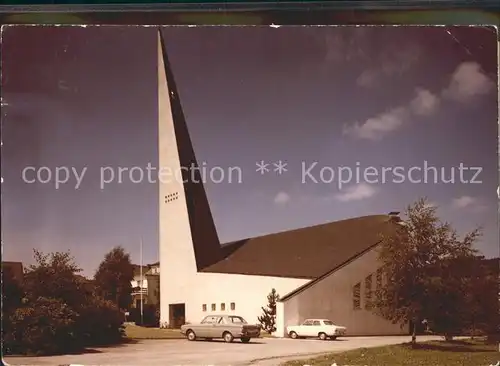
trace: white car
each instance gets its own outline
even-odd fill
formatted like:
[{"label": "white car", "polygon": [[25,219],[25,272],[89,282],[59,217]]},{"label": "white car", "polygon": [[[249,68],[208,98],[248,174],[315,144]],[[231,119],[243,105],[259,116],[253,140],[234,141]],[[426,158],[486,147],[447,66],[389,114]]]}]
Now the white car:
[{"label": "white car", "polygon": [[342,336],[346,334],[346,327],[335,325],[331,320],[325,319],[306,319],[301,325],[295,326],[287,326],[287,333],[289,337],[293,339],[311,337],[317,337],[322,340],[329,338],[335,340],[338,336]]}]

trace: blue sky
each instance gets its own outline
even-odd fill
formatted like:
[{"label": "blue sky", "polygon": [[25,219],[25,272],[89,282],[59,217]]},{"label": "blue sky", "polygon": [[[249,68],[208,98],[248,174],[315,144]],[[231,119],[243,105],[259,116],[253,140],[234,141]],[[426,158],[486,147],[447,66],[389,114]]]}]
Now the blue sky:
[{"label": "blue sky", "polygon": [[[363,215],[403,211],[407,205],[424,196],[437,207],[439,215],[463,232],[481,224],[485,233],[478,247],[486,256],[498,256],[498,185],[497,64],[496,35],[493,29],[465,27],[278,27],[167,27],[163,32],[182,104],[198,160],[209,169],[237,167],[241,172],[241,182],[209,182],[205,185],[219,235],[224,242]],[[89,276],[112,246],[122,245],[130,252],[134,261],[139,261],[139,240],[143,237],[145,262],[158,261],[157,184],[131,182],[127,172],[121,184],[115,181],[100,188],[100,168],[110,169],[157,166],[156,29],[139,27],[12,27],[3,32],[2,109],[3,249],[4,259],[31,262],[33,247],[43,251],[70,250]],[[53,182],[28,184],[21,179],[24,167],[35,167],[87,169],[77,190],[75,176],[56,190]],[[412,167],[414,181],[422,178],[417,169],[426,166],[444,170],[447,179],[455,171],[454,183],[434,182],[432,173],[428,182],[410,183],[407,176]],[[341,168],[361,171],[361,179],[340,184],[328,174]],[[271,171],[265,174],[256,173],[256,161],[270,164]],[[287,171],[277,174],[272,163],[285,162]],[[474,178],[476,183],[459,181],[459,164],[466,168],[462,181]],[[394,167],[406,176],[404,183],[395,181]],[[317,183],[302,173],[315,163],[311,172]],[[383,168],[387,171],[385,184],[380,181]]]}]

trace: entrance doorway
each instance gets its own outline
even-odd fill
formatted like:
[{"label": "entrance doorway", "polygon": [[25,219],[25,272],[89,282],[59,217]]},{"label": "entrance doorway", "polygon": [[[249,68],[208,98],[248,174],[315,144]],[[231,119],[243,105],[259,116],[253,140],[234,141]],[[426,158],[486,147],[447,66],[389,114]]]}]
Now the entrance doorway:
[{"label": "entrance doorway", "polygon": [[183,303],[179,304],[170,304],[169,307],[169,324],[171,328],[175,328],[176,329],[181,327],[185,322],[185,305],[186,304]]}]

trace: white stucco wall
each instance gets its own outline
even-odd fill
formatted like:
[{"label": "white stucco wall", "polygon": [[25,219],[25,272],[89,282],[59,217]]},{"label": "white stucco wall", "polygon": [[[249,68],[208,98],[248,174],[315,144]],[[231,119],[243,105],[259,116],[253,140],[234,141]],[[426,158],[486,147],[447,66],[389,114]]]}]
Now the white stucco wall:
[{"label": "white stucco wall", "polygon": [[148,287],[147,279],[144,275],[142,280],[141,281],[141,277],[137,277],[132,280],[131,283],[132,288],[139,287],[147,289]]},{"label": "white stucco wall", "polygon": [[[159,253],[161,270],[160,275],[160,285],[161,323],[167,323],[169,318],[168,305],[172,303],[171,297],[175,291],[171,288],[172,284],[183,293],[190,289],[184,280],[186,274],[190,274],[196,270],[189,220],[183,183],[180,177],[181,169],[170,102],[160,37],[158,33],[158,137],[159,169],[158,173],[159,201]],[[167,202],[166,198],[174,198]]]},{"label": "white stucco wall", "polygon": [[[189,274],[185,273],[181,282],[171,283],[165,286],[168,295],[161,298],[161,321],[168,321],[168,304],[179,303],[185,303],[185,310],[186,322],[199,322],[204,316],[215,313],[219,314],[230,313],[242,316],[250,323],[258,323],[257,317],[262,314],[261,306],[267,306],[267,296],[274,287],[281,297],[306,283],[310,280],[260,276],[208,273],[193,273]],[[235,311],[231,310],[230,303],[235,303]],[[216,310],[212,312],[211,305],[216,303]],[[221,303],[225,303],[225,311],[221,310]],[[174,275],[172,270],[166,269],[167,273]],[[207,310],[203,312],[203,304],[207,305]],[[165,272],[162,268],[161,276]],[[163,302],[165,297],[167,303]]]},{"label": "white stucco wall", "polygon": [[285,304],[282,302],[277,302],[276,307],[276,313],[275,324],[276,330],[273,334],[274,336],[279,337],[285,337],[286,335],[285,316],[284,318],[285,310]]},{"label": "white stucco wall", "polygon": [[[376,271],[379,267],[377,250],[373,249],[302,292],[287,300],[281,305],[282,311],[277,314],[283,318],[278,320],[281,326],[278,333],[283,335],[285,326],[299,324],[308,318],[324,318],[331,319],[335,324],[346,326],[349,335],[395,335],[400,334],[405,335],[409,333],[407,326],[401,328],[399,324],[394,324],[376,315],[371,311],[365,309],[365,278],[372,273],[373,277],[372,289],[376,287]],[[353,286],[361,281],[361,310],[353,310]]]}]

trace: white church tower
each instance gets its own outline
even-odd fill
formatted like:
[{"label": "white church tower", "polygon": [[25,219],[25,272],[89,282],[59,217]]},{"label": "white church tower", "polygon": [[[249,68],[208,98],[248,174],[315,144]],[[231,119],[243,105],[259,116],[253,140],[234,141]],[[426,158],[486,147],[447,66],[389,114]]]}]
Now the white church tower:
[{"label": "white church tower", "polygon": [[160,267],[160,325],[174,327],[182,324],[186,313],[185,299],[180,297],[187,292],[198,291],[194,286],[189,287],[198,271],[221,259],[221,248],[199,172],[194,168],[198,166],[188,132],[179,98],[169,63],[163,38],[159,30],[158,35],[158,108],[159,184],[159,245]]}]

